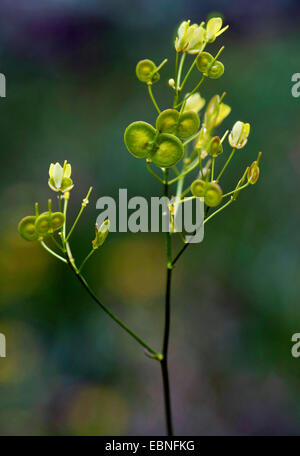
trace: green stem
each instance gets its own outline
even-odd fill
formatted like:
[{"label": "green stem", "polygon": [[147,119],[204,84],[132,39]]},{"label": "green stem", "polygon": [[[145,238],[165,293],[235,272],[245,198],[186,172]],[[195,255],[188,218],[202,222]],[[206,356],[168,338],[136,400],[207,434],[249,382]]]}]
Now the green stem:
[{"label": "green stem", "polygon": [[152,176],[156,179],[162,184],[164,184],[164,181],[152,170],[150,166],[150,163],[147,159],[146,161],[146,165],[147,169]]},{"label": "green stem", "polygon": [[249,182],[247,182],[247,183],[240,187],[235,189],[234,190],[223,195],[223,198],[228,196],[236,192],[236,191],[240,192],[239,191],[249,186]]},{"label": "green stem", "polygon": [[92,249],[89,253],[85,258],[81,264],[78,270],[80,272],[81,272],[85,264],[95,251],[95,249]]},{"label": "green stem", "polygon": [[183,146],[185,146],[195,139],[199,136],[201,130],[198,131],[198,132],[193,135],[183,143]]},{"label": "green stem", "polygon": [[[82,203],[81,208],[66,238],[65,238],[66,242],[67,242],[71,235],[78,222],[83,211],[88,203],[88,199],[92,190],[92,187],[90,187],[90,188],[87,195],[84,199]],[[65,235],[63,236],[65,237]]]},{"label": "green stem", "polygon": [[233,156],[236,150],[236,148],[233,148],[233,149],[230,155],[222,169],[217,178],[216,181],[217,182],[219,181],[222,175],[227,167]]},{"label": "green stem", "polygon": [[170,180],[168,184],[170,185],[177,181],[181,179],[186,175],[197,167],[199,163],[199,161],[197,158],[194,163],[187,169],[184,171],[178,176],[171,180]]},{"label": "green stem", "polygon": [[177,77],[175,81],[176,86],[175,87],[175,95],[174,100],[173,107],[176,107],[177,101],[178,103],[178,98],[179,94],[181,77],[183,66],[186,54],[184,52],[181,57],[177,74]]},{"label": "green stem", "polygon": [[100,307],[104,312],[108,315],[122,328],[133,338],[151,354],[154,359],[161,361],[162,355],[158,353],[154,350],[145,342],[134,332],[128,327],[112,312],[103,304],[91,288],[85,279],[80,272],[76,267],[69,248],[67,248],[68,259],[66,261],[69,265],[71,269],[88,293],[92,298]]},{"label": "green stem", "polygon": [[[166,423],[167,432],[168,436],[173,436],[171,404],[169,380],[168,365],[168,352],[170,328],[171,300],[171,284],[172,272],[171,241],[171,234],[169,230],[166,233],[166,280],[165,303],[165,321],[162,354],[161,367],[163,386]],[[169,197],[169,187],[168,182],[169,170],[166,168],[165,173],[164,196]]]},{"label": "green stem", "polygon": [[67,260],[59,255],[48,247],[44,241],[40,241],[40,243],[45,250],[52,255],[61,261],[65,263],[67,263]]},{"label": "green stem", "polygon": [[155,99],[153,95],[152,88],[152,84],[150,81],[148,84],[147,82],[148,90],[149,94],[152,101],[158,113],[159,114],[160,114],[160,110]]},{"label": "green stem", "polygon": [[187,97],[185,97],[185,99],[179,103],[175,105],[175,108],[177,108],[181,106],[182,104],[183,103],[187,101],[198,89],[206,78],[207,77],[203,75],[200,81],[195,87],[192,91],[192,92],[189,93]]},{"label": "green stem", "polygon": [[195,58],[186,75],[181,85],[181,90],[182,90],[191,72],[196,64],[198,55],[202,53],[207,43],[205,42],[204,42],[202,47],[199,52]]}]

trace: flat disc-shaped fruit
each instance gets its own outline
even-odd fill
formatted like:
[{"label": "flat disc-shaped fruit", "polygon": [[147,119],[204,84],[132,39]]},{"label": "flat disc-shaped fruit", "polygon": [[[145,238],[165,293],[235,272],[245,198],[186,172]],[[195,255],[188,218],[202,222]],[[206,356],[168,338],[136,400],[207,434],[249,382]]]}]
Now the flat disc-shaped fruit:
[{"label": "flat disc-shaped fruit", "polygon": [[204,194],[204,199],[205,203],[207,206],[212,207],[217,206],[221,202],[223,195],[221,187],[218,184],[214,183],[208,183],[205,185]]},{"label": "flat disc-shaped fruit", "polygon": [[208,77],[211,78],[216,79],[222,76],[224,72],[224,67],[223,63],[219,61],[215,61],[213,65],[210,68],[208,72]]},{"label": "flat disc-shaped fruit", "polygon": [[36,232],[40,235],[43,236],[53,233],[53,230],[51,222],[51,215],[53,215],[49,212],[44,212],[36,218],[35,225]]},{"label": "flat disc-shaped fruit", "polygon": [[196,112],[192,111],[187,111],[180,115],[178,124],[177,133],[180,138],[185,139],[186,139],[195,134],[199,128],[200,124],[200,120],[199,117]]},{"label": "flat disc-shaped fruit", "polygon": [[193,195],[197,197],[201,197],[204,196],[204,190],[206,183],[206,182],[200,179],[196,179],[191,185],[191,191]]},{"label": "flat disc-shaped fruit", "polygon": [[144,60],[139,61],[136,67],[136,73],[137,77],[141,82],[145,82],[146,83],[151,81],[152,83],[158,81],[160,77],[158,73],[152,74],[156,70],[156,66],[154,62],[148,59],[144,59]]},{"label": "flat disc-shaped fruit", "polygon": [[124,141],[127,148],[130,153],[137,158],[147,158],[149,155],[153,147],[153,142],[156,134],[156,130],[149,124],[141,121],[136,121],[138,122],[134,122],[127,127],[124,134]]},{"label": "flat disc-shaped fruit", "polygon": [[196,65],[199,71],[206,74],[210,65],[211,65],[214,59],[212,55],[210,53],[206,52],[201,52],[198,56],[196,61]]},{"label": "flat disc-shaped fruit", "polygon": [[38,235],[35,228],[35,224],[36,216],[25,216],[20,222],[18,226],[18,231],[19,233],[23,238],[24,239],[28,241],[33,241],[38,239]]},{"label": "flat disc-shaped fruit", "polygon": [[160,167],[166,168],[175,165],[183,156],[184,150],[183,145],[179,139],[175,136],[171,134],[165,133],[161,133],[158,137],[156,141],[154,150],[151,155],[151,159],[153,163]]},{"label": "flat disc-shaped fruit", "polygon": [[51,218],[51,225],[54,231],[57,230],[63,226],[65,219],[65,217],[63,213],[61,212],[54,212],[56,213],[52,213]]},{"label": "flat disc-shaped fruit", "polygon": [[159,114],[156,122],[156,126],[159,131],[163,133],[168,133],[176,135],[182,139],[186,139],[196,133],[200,125],[200,121],[199,117],[196,112],[192,111],[188,111],[181,114],[175,109],[167,109]]}]

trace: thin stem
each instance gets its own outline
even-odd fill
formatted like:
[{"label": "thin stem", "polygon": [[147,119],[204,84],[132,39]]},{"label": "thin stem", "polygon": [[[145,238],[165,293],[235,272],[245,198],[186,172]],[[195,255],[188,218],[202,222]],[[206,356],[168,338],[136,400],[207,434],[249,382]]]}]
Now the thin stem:
[{"label": "thin stem", "polygon": [[160,110],[155,99],[153,95],[152,88],[152,84],[150,81],[147,85],[148,87],[148,91],[151,99],[158,113],[159,114],[160,114]]},{"label": "thin stem", "polygon": [[65,263],[67,263],[67,260],[59,255],[48,247],[44,241],[40,241],[40,243],[45,250],[52,255],[61,261]]},{"label": "thin stem", "polygon": [[83,211],[88,203],[88,199],[92,190],[92,188],[91,186],[87,194],[87,195],[84,199],[82,203],[81,208],[70,230],[66,238],[65,237],[66,242],[67,242],[71,235],[78,222]]},{"label": "thin stem", "polygon": [[199,136],[201,130],[198,131],[198,132],[193,135],[183,143],[183,146],[185,146],[195,139]]},{"label": "thin stem", "polygon": [[68,256],[68,260],[66,261],[69,265],[71,269],[88,293],[96,303],[100,306],[103,311],[107,314],[121,327],[142,346],[150,353],[152,354],[155,359],[161,361],[162,355],[158,353],[154,350],[138,336],[129,328],[112,312],[104,305],[96,295],[87,282],[76,267],[73,259],[70,252],[70,248],[67,248]]},{"label": "thin stem", "polygon": [[147,159],[146,161],[146,165],[147,169],[152,176],[156,179],[162,184],[164,184],[164,181],[152,170],[150,166],[150,163]]},{"label": "thin stem", "polygon": [[223,195],[223,198],[228,196],[236,192],[236,191],[240,192],[239,191],[249,186],[249,182],[248,182],[242,186],[238,188],[235,188],[234,190]]},{"label": "thin stem", "polygon": [[[169,384],[168,363],[168,351],[170,327],[171,299],[171,279],[172,275],[171,240],[171,234],[169,230],[166,234],[166,266],[167,274],[166,281],[165,304],[165,322],[163,342],[162,353],[163,358],[161,361],[161,367],[163,386],[165,411],[167,432],[168,436],[173,436],[172,416],[171,409],[170,388]],[[164,196],[168,197],[169,193],[168,176],[170,172],[166,168],[165,173]]]},{"label": "thin stem", "polygon": [[182,105],[182,103],[186,102],[190,97],[191,96],[196,92],[206,78],[206,77],[207,76],[203,75],[200,81],[195,87],[188,95],[184,100],[174,106],[176,108],[177,108]]},{"label": "thin stem", "polygon": [[211,177],[211,182],[213,181],[214,177],[215,160],[215,157],[213,157],[212,162]]},{"label": "thin stem", "polygon": [[58,194],[58,208],[60,213],[62,210],[62,206],[61,202],[62,196],[60,191]]},{"label": "thin stem", "polygon": [[206,42],[204,42],[202,46],[202,47],[199,52],[195,58],[186,75],[181,85],[181,90],[182,90],[191,72],[196,64],[198,55],[203,51],[206,45]]},{"label": "thin stem", "polygon": [[179,180],[180,180],[187,174],[193,170],[198,166],[199,162],[199,161],[197,158],[194,163],[187,169],[184,171],[178,176],[171,180],[170,180],[168,184],[170,185]]},{"label": "thin stem", "polygon": [[177,77],[175,81],[176,86],[175,87],[175,93],[173,107],[176,107],[177,101],[178,103],[178,98],[180,87],[181,76],[184,62],[186,54],[184,52],[181,57],[177,74]]},{"label": "thin stem", "polygon": [[217,210],[215,211],[208,217],[204,220],[203,224],[207,223],[208,221],[212,219],[215,215],[221,211],[226,207],[233,202],[233,201],[232,197],[227,203],[222,206]]},{"label": "thin stem", "polygon": [[236,150],[236,148],[233,148],[233,149],[230,155],[222,169],[217,178],[216,181],[217,182],[219,181],[222,175],[227,167],[233,156]]},{"label": "thin stem", "polygon": [[64,252],[64,250],[62,246],[62,245],[59,244],[55,238],[54,235],[51,235],[51,239],[57,248]]},{"label": "thin stem", "polygon": [[80,272],[81,272],[85,264],[95,251],[95,249],[92,249],[89,253],[85,258],[81,264],[78,270]]}]

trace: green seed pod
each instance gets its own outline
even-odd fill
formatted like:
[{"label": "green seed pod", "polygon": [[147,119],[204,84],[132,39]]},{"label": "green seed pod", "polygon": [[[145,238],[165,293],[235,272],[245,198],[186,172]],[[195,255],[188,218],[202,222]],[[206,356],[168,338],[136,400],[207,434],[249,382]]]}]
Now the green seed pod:
[{"label": "green seed pod", "polygon": [[248,182],[253,185],[254,184],[256,183],[259,177],[260,171],[256,161],[254,161],[248,169],[247,178],[248,178]]},{"label": "green seed pod", "polygon": [[154,74],[153,74],[157,67],[156,66],[154,62],[148,59],[144,59],[144,60],[139,61],[136,67],[136,75],[138,79],[142,82],[148,83],[149,82],[153,83],[157,82],[160,78],[160,76],[158,72]]},{"label": "green seed pod", "polygon": [[187,111],[180,114],[177,110],[173,109],[167,109],[159,114],[156,123],[157,130],[163,133],[169,133],[177,136],[182,139],[186,139],[196,133],[199,128],[200,124],[200,120],[198,114],[193,111]]},{"label": "green seed pod", "polygon": [[210,141],[207,148],[207,153],[214,158],[215,158],[223,152],[223,147],[220,139],[217,135],[210,140]]},{"label": "green seed pod", "polygon": [[204,196],[204,191],[206,184],[206,182],[200,179],[196,179],[191,185],[191,193],[196,197],[200,197]]},{"label": "green seed pod", "polygon": [[124,141],[126,146],[128,150],[134,157],[139,158],[147,158],[153,148],[153,143],[156,135],[156,131],[150,124],[141,121],[137,121],[130,124],[126,129],[124,135]]},{"label": "green seed pod", "polygon": [[221,202],[223,194],[222,191],[221,187],[217,184],[213,182],[209,183],[208,182],[205,186],[204,195],[204,199],[205,203],[207,206],[212,207],[217,206]]},{"label": "green seed pod", "polygon": [[163,111],[162,111],[157,118],[156,123],[156,127],[159,132],[164,133],[168,133],[176,135],[177,131],[177,126],[179,118],[179,113],[177,110],[173,109],[168,109]]},{"label": "green seed pod", "polygon": [[19,223],[18,227],[18,231],[22,238],[28,241],[33,241],[37,240],[39,236],[37,232],[36,231],[35,226],[36,216],[25,216]]},{"label": "green seed pod", "polygon": [[223,63],[219,61],[215,61],[213,65],[210,68],[208,72],[208,77],[211,78],[216,79],[222,76],[224,72],[224,67]]},{"label": "green seed pod", "polygon": [[180,138],[185,139],[187,139],[196,133],[200,126],[200,119],[197,113],[193,111],[187,111],[180,115],[178,125],[177,134]]},{"label": "green seed pod", "polygon": [[150,157],[153,163],[158,166],[165,168],[170,167],[176,164],[182,158],[184,153],[184,149],[183,145],[179,139],[175,136],[171,134],[165,133],[161,133],[158,137]]},{"label": "green seed pod", "polygon": [[201,52],[198,56],[196,61],[196,65],[199,71],[204,74],[207,75],[208,70],[214,59],[214,58],[210,53],[206,52]]},{"label": "green seed pod", "polygon": [[38,234],[43,237],[53,233],[52,225],[51,223],[51,219],[52,213],[48,211],[43,213],[36,218],[35,225],[35,229]]},{"label": "green seed pod", "polygon": [[59,212],[56,212],[52,214],[51,219],[51,224],[54,231],[58,230],[59,229],[63,226],[65,221],[65,217],[63,213]]}]

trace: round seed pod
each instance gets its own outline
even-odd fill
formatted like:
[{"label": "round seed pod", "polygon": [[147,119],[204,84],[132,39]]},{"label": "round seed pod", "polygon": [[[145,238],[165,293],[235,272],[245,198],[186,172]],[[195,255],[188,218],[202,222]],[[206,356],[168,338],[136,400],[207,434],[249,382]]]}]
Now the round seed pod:
[{"label": "round seed pod", "polygon": [[168,133],[176,135],[177,130],[177,126],[179,118],[179,113],[177,110],[173,109],[168,109],[163,111],[162,111],[157,118],[156,123],[156,127],[159,132],[164,133]]},{"label": "round seed pod", "polygon": [[224,67],[223,63],[219,61],[215,61],[213,65],[210,68],[208,72],[208,77],[211,78],[216,79],[222,76],[224,72]]},{"label": "round seed pod", "polygon": [[151,154],[151,159],[153,163],[160,167],[166,168],[174,165],[183,158],[184,150],[183,145],[179,139],[175,136],[167,133],[163,133],[158,136],[155,145]]},{"label": "round seed pod", "polygon": [[178,124],[177,133],[178,136],[183,139],[187,139],[196,133],[200,126],[200,119],[198,115],[195,111],[187,111],[180,115]]},{"label": "round seed pod", "polygon": [[212,182],[213,183],[207,183],[205,187],[204,194],[204,199],[205,203],[207,206],[212,207],[217,206],[221,202],[223,194],[222,191],[221,187],[217,184]]},{"label": "round seed pod", "polygon": [[252,163],[248,170],[247,176],[248,178],[248,182],[253,185],[254,184],[256,183],[259,177],[260,171],[256,161]]},{"label": "round seed pod", "polygon": [[156,69],[157,68],[154,62],[148,59],[144,59],[144,60],[139,61],[136,67],[136,75],[139,80],[146,83],[151,82],[153,83],[159,81],[160,77],[159,73],[155,73],[153,76],[153,73]]},{"label": "round seed pod", "polygon": [[200,197],[204,196],[204,191],[206,183],[206,182],[200,179],[196,179],[191,185],[191,191],[194,197]]},{"label": "round seed pod", "polygon": [[147,158],[152,150],[154,141],[156,135],[156,131],[150,124],[141,121],[137,121],[130,124],[126,129],[124,135],[124,141],[126,146],[128,150],[134,157],[139,158]]},{"label": "round seed pod", "polygon": [[35,223],[35,229],[38,234],[38,235],[43,236],[43,237],[48,235],[49,234],[53,233],[52,222],[52,213],[48,211],[43,213],[36,218]]},{"label": "round seed pod", "polygon": [[169,133],[177,136],[182,139],[186,139],[196,133],[200,125],[200,119],[197,113],[193,111],[187,111],[180,114],[177,110],[173,109],[167,109],[159,114],[157,118],[156,124],[157,130],[163,133]]},{"label": "round seed pod", "polygon": [[59,229],[63,226],[65,221],[65,217],[63,213],[59,212],[54,212],[56,213],[52,213],[51,217],[51,221],[52,229],[55,231]]},{"label": "round seed pod", "polygon": [[33,241],[38,239],[38,234],[36,231],[35,226],[36,216],[25,216],[19,223],[18,227],[18,231],[22,238],[28,241]]},{"label": "round seed pod", "polygon": [[206,52],[201,52],[198,56],[196,61],[196,65],[199,71],[202,73],[206,74],[210,65],[211,65],[214,59],[212,55],[210,53]]}]

